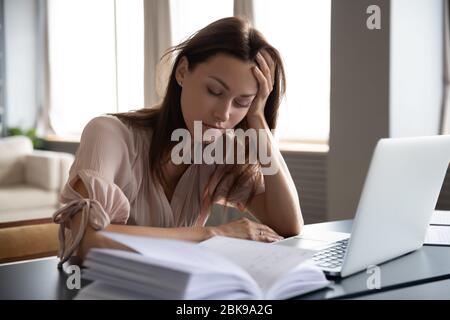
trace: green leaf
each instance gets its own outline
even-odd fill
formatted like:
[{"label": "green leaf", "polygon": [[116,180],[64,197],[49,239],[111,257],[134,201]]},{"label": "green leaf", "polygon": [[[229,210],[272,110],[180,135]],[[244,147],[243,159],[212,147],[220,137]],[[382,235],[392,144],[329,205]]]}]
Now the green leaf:
[{"label": "green leaf", "polygon": [[34,128],[29,129],[25,131],[18,127],[10,127],[12,128],[8,128],[7,133],[8,136],[14,136],[23,135],[28,137],[31,139],[34,149],[36,149],[40,148],[43,144],[43,140],[39,139],[37,136],[36,129]]}]

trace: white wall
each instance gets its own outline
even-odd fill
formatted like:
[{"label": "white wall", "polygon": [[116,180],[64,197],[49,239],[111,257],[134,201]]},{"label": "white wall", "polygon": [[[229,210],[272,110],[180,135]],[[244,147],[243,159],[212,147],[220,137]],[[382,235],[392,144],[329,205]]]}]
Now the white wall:
[{"label": "white wall", "polygon": [[4,4],[5,6],[5,38],[6,62],[5,66],[6,78],[6,95],[7,127],[18,126],[27,129],[34,126],[37,108],[36,97],[36,51],[37,45],[36,41],[37,11],[37,6],[38,2],[35,0],[5,0]]},{"label": "white wall", "polygon": [[391,2],[390,65],[390,136],[394,137],[439,134],[439,120],[442,103],[443,89],[443,0],[395,0]]}]

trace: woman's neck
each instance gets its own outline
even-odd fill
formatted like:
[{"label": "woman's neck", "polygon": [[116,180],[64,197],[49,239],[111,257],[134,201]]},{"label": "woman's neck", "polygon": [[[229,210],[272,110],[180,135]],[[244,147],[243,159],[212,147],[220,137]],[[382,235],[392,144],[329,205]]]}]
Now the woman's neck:
[{"label": "woman's neck", "polygon": [[177,165],[175,164],[170,160],[164,164],[162,170],[163,168],[163,173],[165,177],[167,182],[171,185],[176,185],[179,180],[189,166],[189,164],[183,164]]}]

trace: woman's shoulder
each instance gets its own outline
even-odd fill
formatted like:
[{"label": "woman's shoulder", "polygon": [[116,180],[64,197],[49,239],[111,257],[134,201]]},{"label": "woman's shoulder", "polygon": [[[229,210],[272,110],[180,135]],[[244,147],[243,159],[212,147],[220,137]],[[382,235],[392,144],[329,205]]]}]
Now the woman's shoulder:
[{"label": "woman's shoulder", "polygon": [[101,115],[93,118],[87,123],[82,133],[79,146],[77,152],[77,168],[87,168],[102,172],[103,176],[108,176],[111,181],[115,179],[116,172],[118,170],[129,175],[128,169],[132,168],[132,165],[140,154],[140,150],[136,148],[134,138],[129,128],[116,117],[111,115]]},{"label": "woman's shoulder", "polygon": [[120,131],[124,129],[128,129],[126,125],[114,115],[106,114],[102,115],[100,115],[93,118],[86,124],[85,129],[109,130],[113,129],[117,129]]},{"label": "woman's shoulder", "polygon": [[105,115],[107,114],[93,117],[86,125],[83,130],[82,137],[90,139],[91,138],[96,138],[100,137],[103,139],[112,139],[116,140],[119,139],[129,141],[132,137],[131,128],[124,123],[116,117],[112,115]]}]

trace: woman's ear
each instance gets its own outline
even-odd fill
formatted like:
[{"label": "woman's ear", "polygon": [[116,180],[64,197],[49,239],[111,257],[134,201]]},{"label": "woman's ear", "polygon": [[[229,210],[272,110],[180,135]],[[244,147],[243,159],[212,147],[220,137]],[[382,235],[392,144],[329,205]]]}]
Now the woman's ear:
[{"label": "woman's ear", "polygon": [[179,61],[177,66],[176,69],[175,76],[177,81],[180,86],[182,86],[183,82],[188,71],[189,64],[188,60],[184,55]]}]

